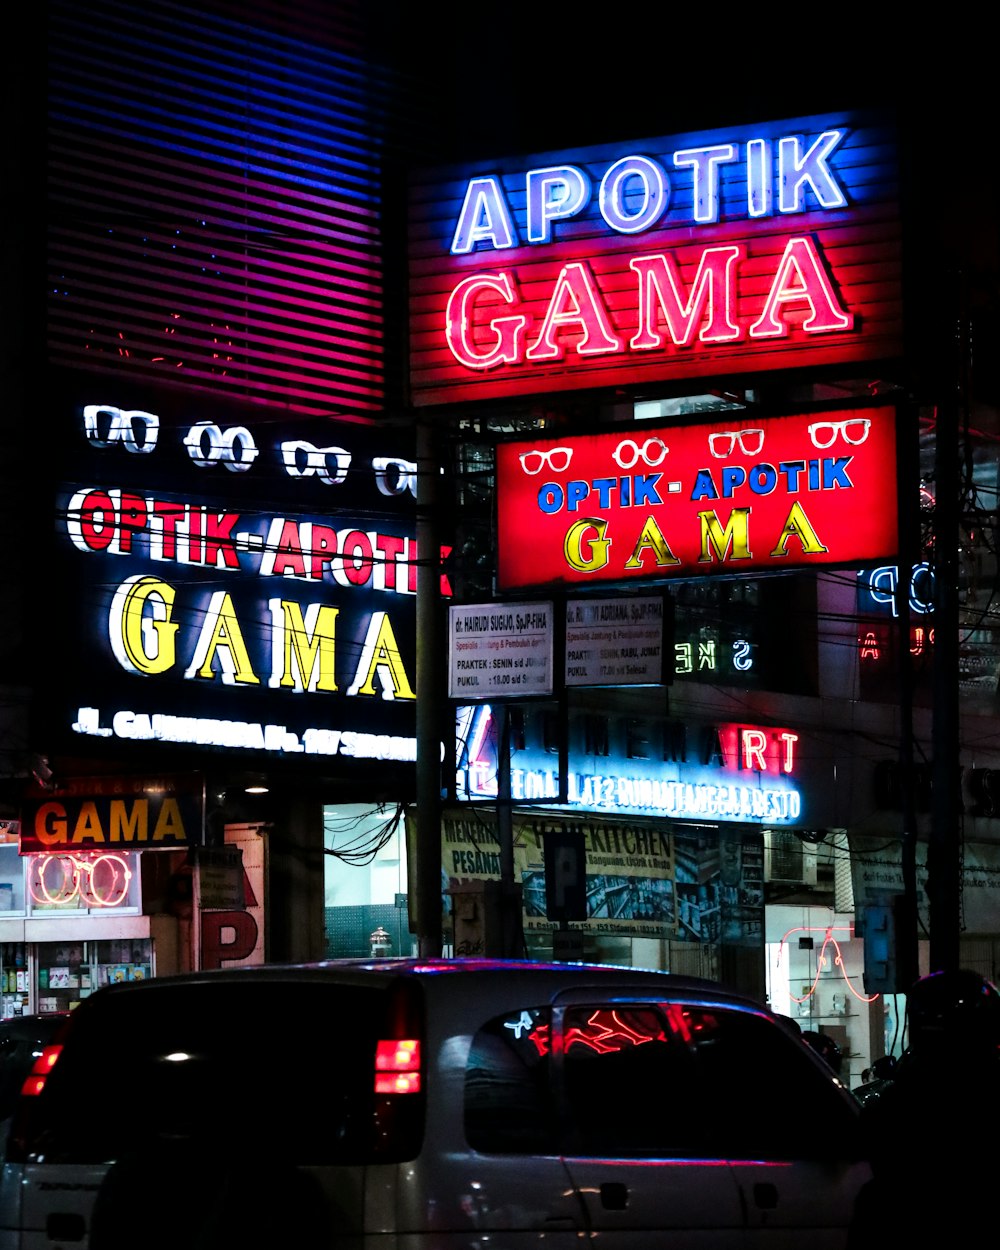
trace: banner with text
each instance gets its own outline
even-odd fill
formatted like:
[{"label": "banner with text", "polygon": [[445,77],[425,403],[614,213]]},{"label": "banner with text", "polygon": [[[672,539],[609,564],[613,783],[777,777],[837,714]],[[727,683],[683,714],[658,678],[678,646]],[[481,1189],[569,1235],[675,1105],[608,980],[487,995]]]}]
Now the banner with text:
[{"label": "banner with text", "polygon": [[[546,831],[558,828],[579,829],[584,837],[587,917],[582,923],[588,933],[753,945],[763,939],[763,838],[759,830],[717,829],[671,826],[664,823],[584,817],[570,822],[515,814],[513,820],[514,874],[522,889],[525,931],[555,929],[557,923],[546,918],[544,839]],[[473,880],[500,880],[501,870],[500,845],[494,812],[446,809],[442,816],[442,874],[446,891]],[[414,835],[414,810],[407,813],[409,837]]]}]

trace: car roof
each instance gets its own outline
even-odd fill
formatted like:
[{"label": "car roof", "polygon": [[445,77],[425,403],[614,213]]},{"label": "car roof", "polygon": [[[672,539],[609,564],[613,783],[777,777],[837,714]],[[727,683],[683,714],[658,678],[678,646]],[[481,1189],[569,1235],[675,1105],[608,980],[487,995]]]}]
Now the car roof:
[{"label": "car roof", "polygon": [[0,1020],[0,1036],[23,1040],[46,1039],[56,1033],[69,1016],[70,1012],[57,1012],[53,1013],[29,1014],[13,1016]]},{"label": "car roof", "polygon": [[674,974],[660,970],[609,964],[470,957],[448,958],[389,957],[385,958],[349,958],[318,961],[242,965],[156,977],[138,982],[115,983],[98,989],[85,1003],[125,994],[146,994],[162,989],[206,984],[262,982],[271,983],[311,980],[354,985],[388,983],[396,979],[421,982],[430,993],[453,995],[453,991],[431,987],[462,984],[461,994],[501,979],[506,989],[513,989],[515,984],[523,990],[553,995],[562,990],[588,987],[645,993],[661,993],[680,998],[749,1007],[771,1016],[769,1008],[710,979]]}]

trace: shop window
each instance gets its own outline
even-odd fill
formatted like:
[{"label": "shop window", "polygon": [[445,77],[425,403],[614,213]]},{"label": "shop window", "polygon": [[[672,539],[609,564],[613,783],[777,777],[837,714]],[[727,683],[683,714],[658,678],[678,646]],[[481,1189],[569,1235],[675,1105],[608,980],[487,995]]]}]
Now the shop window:
[{"label": "shop window", "polygon": [[0,988],[3,992],[0,996],[0,1016],[5,1019],[30,1013],[30,985],[27,952],[25,943],[3,943],[0,947]]},{"label": "shop window", "polygon": [[70,1010],[100,986],[122,982],[148,979],[153,976],[152,943],[149,938],[125,938],[85,942],[53,942],[37,944],[36,951],[38,1011],[43,1014]]},{"label": "shop window", "polygon": [[12,912],[25,912],[25,885],[24,862],[19,853],[19,844],[15,842],[0,842],[0,915]]},{"label": "shop window", "polygon": [[138,855],[130,852],[86,852],[62,852],[49,855],[32,855],[23,857],[28,908],[32,915],[126,912],[138,911],[141,903]]}]

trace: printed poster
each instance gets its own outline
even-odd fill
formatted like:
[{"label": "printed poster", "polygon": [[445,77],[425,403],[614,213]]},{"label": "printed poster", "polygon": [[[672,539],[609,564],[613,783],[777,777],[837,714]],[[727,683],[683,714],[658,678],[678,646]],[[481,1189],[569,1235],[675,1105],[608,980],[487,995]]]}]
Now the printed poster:
[{"label": "printed poster", "polygon": [[[584,837],[587,917],[581,924],[592,934],[648,937],[696,942],[756,945],[763,939],[763,833],[742,828],[697,829],[662,822],[584,816],[570,821],[516,813],[513,819],[514,874],[522,889],[525,932],[556,929],[559,924],[546,918],[544,835],[547,829],[566,827],[580,830]],[[472,880],[501,878],[500,848],[493,811],[463,807],[442,813],[442,872],[445,891]]]}]

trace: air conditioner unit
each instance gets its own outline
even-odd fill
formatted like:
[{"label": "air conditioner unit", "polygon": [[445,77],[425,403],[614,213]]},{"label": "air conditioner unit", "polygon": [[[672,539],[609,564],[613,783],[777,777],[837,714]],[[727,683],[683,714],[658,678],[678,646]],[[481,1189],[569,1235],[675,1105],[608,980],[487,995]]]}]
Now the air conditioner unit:
[{"label": "air conditioner unit", "polygon": [[764,830],[764,882],[815,886],[817,881],[817,846],[804,840],[794,832],[786,830]]}]

